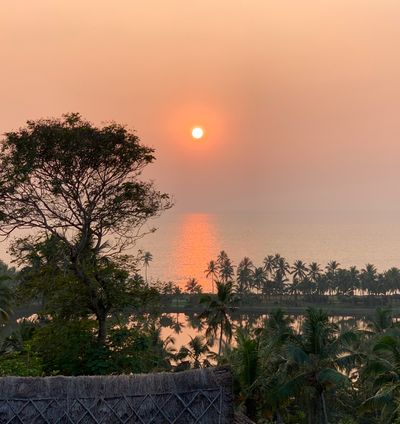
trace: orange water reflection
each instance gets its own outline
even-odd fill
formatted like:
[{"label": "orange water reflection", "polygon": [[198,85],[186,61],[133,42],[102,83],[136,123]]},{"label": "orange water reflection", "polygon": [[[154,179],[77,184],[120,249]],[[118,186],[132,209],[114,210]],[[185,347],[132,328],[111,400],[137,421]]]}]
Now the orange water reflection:
[{"label": "orange water reflection", "polygon": [[211,291],[211,281],[206,279],[204,271],[207,267],[208,262],[217,256],[221,248],[213,215],[196,213],[185,215],[177,237],[174,241],[172,255],[173,257],[171,262],[176,265],[175,275],[179,275],[179,279],[175,282],[183,289],[189,278],[196,278],[201,284],[205,292]]}]

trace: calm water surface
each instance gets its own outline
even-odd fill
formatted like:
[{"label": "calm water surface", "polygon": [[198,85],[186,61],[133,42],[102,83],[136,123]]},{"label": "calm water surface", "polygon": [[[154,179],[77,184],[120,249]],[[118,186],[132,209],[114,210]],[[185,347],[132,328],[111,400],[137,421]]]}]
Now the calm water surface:
[{"label": "calm water surface", "polygon": [[[368,262],[377,266],[380,271],[393,266],[400,266],[400,212],[382,213],[263,213],[235,212],[213,214],[207,213],[189,213],[184,214],[171,210],[159,219],[151,222],[151,226],[156,226],[158,230],[140,240],[135,248],[150,251],[155,257],[148,271],[149,278],[153,280],[173,281],[183,286],[189,278],[194,277],[202,283],[205,291],[210,290],[211,282],[206,280],[204,272],[209,261],[216,258],[221,249],[225,250],[236,264],[245,256],[250,257],[256,265],[261,264],[264,257],[269,254],[279,253],[284,256],[291,262],[297,259],[316,261],[323,265],[334,258],[343,266],[355,265],[362,268]],[[7,253],[7,243],[0,243],[0,258],[10,263],[10,257]]]},{"label": "calm water surface", "polygon": [[149,235],[138,243],[139,248],[150,251],[154,257],[149,269],[149,277],[153,279],[170,280],[183,286],[189,278],[195,277],[202,283],[205,290],[209,290],[211,283],[206,280],[204,272],[209,261],[217,256],[223,248],[236,263],[245,256],[249,256],[256,264],[261,264],[264,256],[278,252],[289,260],[302,259],[308,262],[316,261],[324,265],[333,258],[343,266],[355,265],[362,268],[368,262],[377,266],[380,271],[393,266],[400,266],[400,213],[351,214],[347,213],[296,214],[260,213],[229,213],[209,214],[201,213],[181,214],[170,211],[165,216],[154,222],[158,229],[154,234]]}]

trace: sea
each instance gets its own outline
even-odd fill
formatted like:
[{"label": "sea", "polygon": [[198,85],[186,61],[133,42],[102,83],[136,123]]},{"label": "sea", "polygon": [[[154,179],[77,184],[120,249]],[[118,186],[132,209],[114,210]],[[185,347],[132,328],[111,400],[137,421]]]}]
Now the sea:
[{"label": "sea", "polygon": [[[374,264],[380,272],[395,266],[400,267],[400,211],[373,212],[369,211],[348,212],[328,211],[318,212],[300,211],[270,212],[250,211],[209,213],[201,212],[181,212],[171,209],[158,218],[151,220],[143,230],[149,233],[153,227],[157,229],[154,233],[150,233],[139,239],[129,253],[136,254],[139,250],[151,252],[153,258],[147,270],[149,282],[164,281],[171,281],[183,288],[189,279],[194,278],[201,284],[204,292],[211,291],[211,281],[206,278],[205,271],[210,260],[216,259],[221,250],[225,250],[236,266],[243,257],[249,257],[256,266],[260,266],[267,255],[278,253],[283,256],[291,263],[298,258],[308,263],[316,260],[323,268],[330,260],[336,260],[344,267],[355,266],[362,268],[368,263]],[[9,242],[0,242],[0,259],[12,265],[12,258],[8,253]],[[26,231],[15,236],[27,236]],[[140,269],[144,276],[144,268]]]},{"label": "sea", "polygon": [[152,252],[153,258],[148,269],[148,277],[150,281],[171,281],[183,287],[190,278],[196,278],[206,291],[210,290],[211,282],[205,277],[205,271],[210,260],[215,259],[221,250],[225,250],[236,266],[243,257],[250,257],[256,266],[260,266],[267,255],[278,253],[286,258],[290,263],[297,259],[301,259],[307,262],[315,261],[324,266],[331,260],[336,260],[344,267],[355,266],[362,268],[368,263],[373,263],[380,272],[395,266],[400,267],[400,212],[395,211],[321,212],[229,212],[207,213],[194,212],[188,213],[175,212],[171,210],[156,220],[151,221],[150,225],[157,227],[157,231],[140,239],[134,249]]}]

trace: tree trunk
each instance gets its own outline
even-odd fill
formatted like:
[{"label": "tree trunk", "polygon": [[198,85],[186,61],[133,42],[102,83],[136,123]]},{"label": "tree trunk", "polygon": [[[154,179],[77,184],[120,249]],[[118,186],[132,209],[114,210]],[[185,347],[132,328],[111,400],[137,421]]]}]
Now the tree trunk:
[{"label": "tree trunk", "polygon": [[99,313],[101,314],[97,314],[98,328],[97,340],[99,344],[104,345],[105,345],[107,334],[106,320],[107,314],[105,313]]},{"label": "tree trunk", "polygon": [[329,424],[328,421],[326,406],[323,391],[319,391],[316,396],[312,399],[308,421],[309,424]]},{"label": "tree trunk", "polygon": [[326,405],[324,394],[322,391],[321,396],[321,403],[323,412],[324,424],[328,424],[328,418],[327,414]]},{"label": "tree trunk", "polygon": [[251,397],[245,400],[246,414],[251,420],[255,422],[256,421],[257,411],[257,400]]},{"label": "tree trunk", "polygon": [[218,354],[220,357],[221,353],[222,344],[223,332],[223,326],[221,322],[221,329],[220,331],[219,346]]},{"label": "tree trunk", "polygon": [[276,411],[276,420],[277,424],[284,424],[284,422],[281,414],[279,408]]}]

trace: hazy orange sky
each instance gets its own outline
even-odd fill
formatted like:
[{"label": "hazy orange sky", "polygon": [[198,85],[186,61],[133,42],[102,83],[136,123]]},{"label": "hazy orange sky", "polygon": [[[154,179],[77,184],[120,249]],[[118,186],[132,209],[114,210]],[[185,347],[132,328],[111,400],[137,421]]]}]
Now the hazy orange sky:
[{"label": "hazy orange sky", "polygon": [[[178,210],[204,211],[248,209],[252,210],[327,209],[335,210],[400,209],[400,2],[396,0],[300,0],[84,0],[0,0],[0,132],[15,129],[27,120],[77,111],[96,123],[113,119],[136,129],[143,142],[156,148],[158,160],[147,175],[155,178],[162,189],[174,194]],[[200,143],[191,140],[190,131],[194,125],[203,125],[207,135]]]}]

